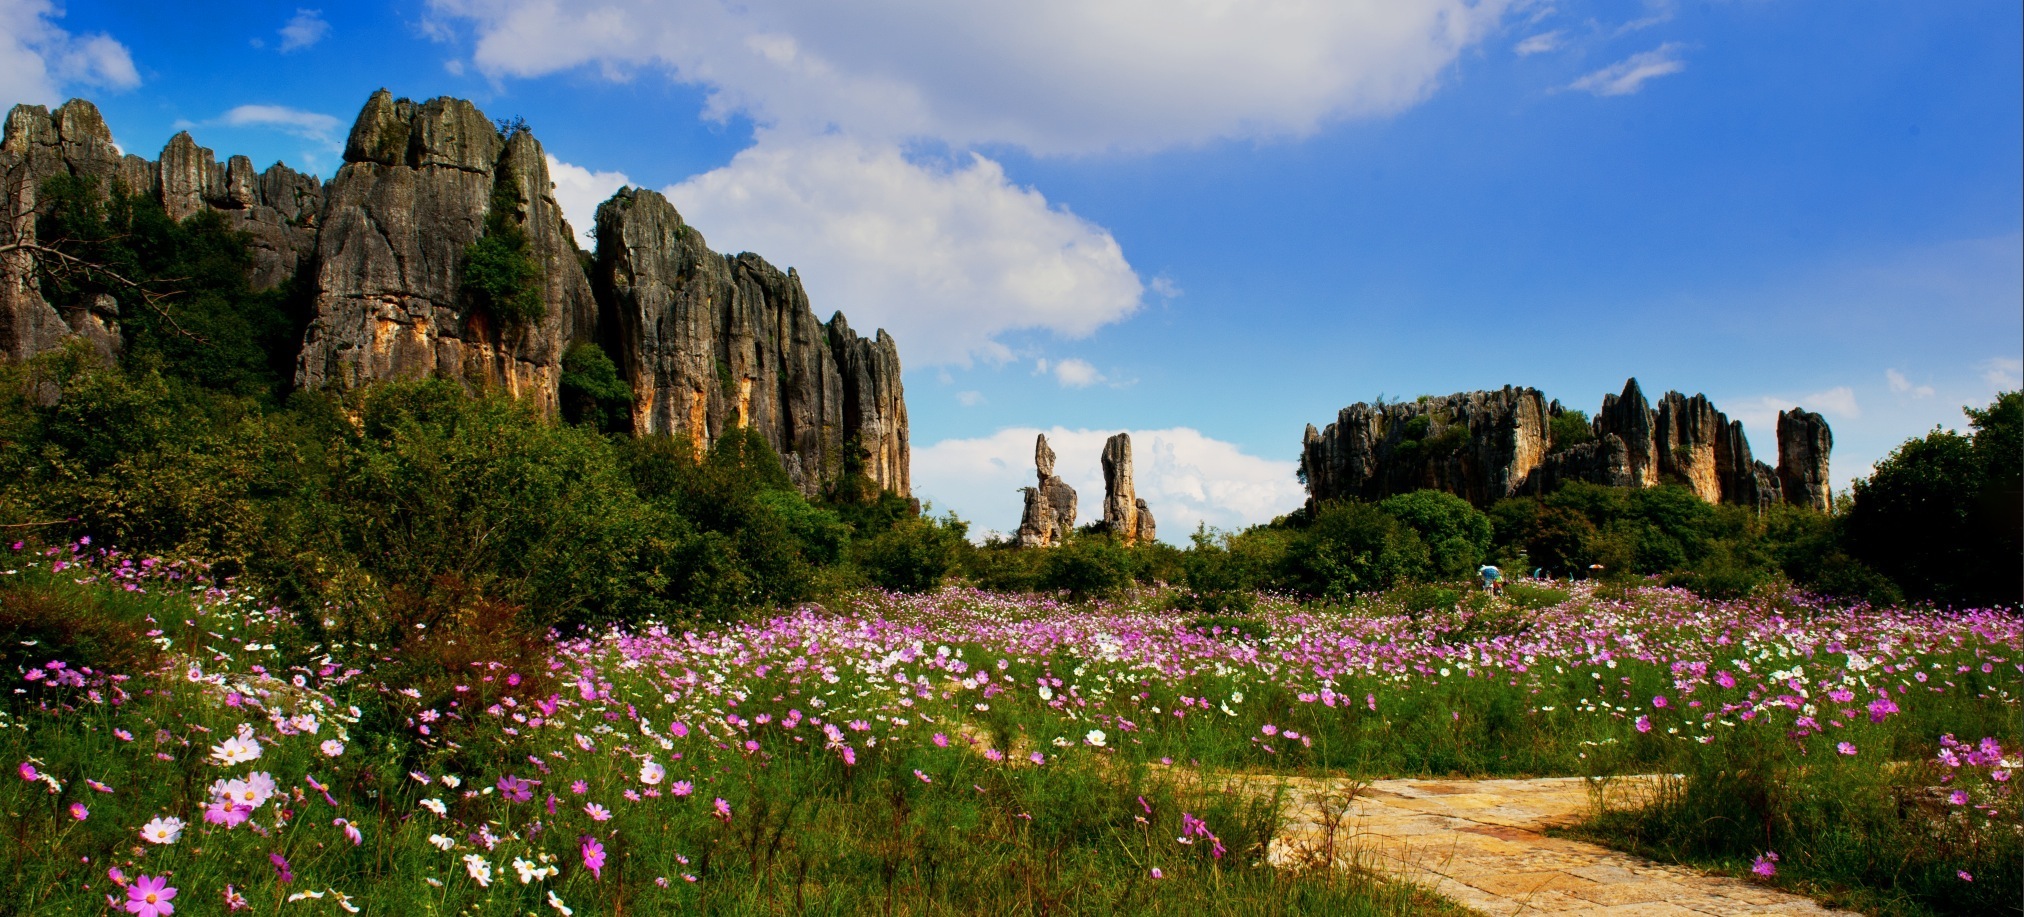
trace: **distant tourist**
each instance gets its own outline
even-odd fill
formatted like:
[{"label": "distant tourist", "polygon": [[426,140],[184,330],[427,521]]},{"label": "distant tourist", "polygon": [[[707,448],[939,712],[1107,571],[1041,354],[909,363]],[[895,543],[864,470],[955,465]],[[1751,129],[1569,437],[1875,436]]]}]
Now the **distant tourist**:
[{"label": "distant tourist", "polygon": [[1483,590],[1496,594],[1503,594],[1503,578],[1501,572],[1497,566],[1485,564],[1478,571],[1483,581]]}]

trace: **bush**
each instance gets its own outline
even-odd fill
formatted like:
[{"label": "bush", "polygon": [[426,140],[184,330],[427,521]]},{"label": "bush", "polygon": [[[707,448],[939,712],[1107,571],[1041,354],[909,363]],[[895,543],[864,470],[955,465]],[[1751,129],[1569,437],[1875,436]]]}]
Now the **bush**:
[{"label": "bush", "polygon": [[1070,537],[1066,544],[1043,552],[1037,584],[1041,589],[1067,592],[1076,600],[1120,595],[1134,583],[1134,568],[1132,554],[1112,536],[1100,534],[1077,534]]},{"label": "bush", "polygon": [[614,363],[602,349],[593,344],[579,343],[570,347],[564,356],[559,384],[559,399],[564,418],[572,423],[587,424],[602,432],[629,431],[631,426],[632,390],[620,377]]},{"label": "bush", "polygon": [[912,593],[928,592],[939,588],[947,575],[955,568],[958,555],[965,543],[967,525],[950,514],[942,519],[923,517],[906,520],[869,539],[853,545],[852,558],[870,581],[886,589]]},{"label": "bush", "polygon": [[1306,595],[1337,599],[1356,593],[1383,590],[1403,580],[1424,578],[1431,571],[1428,550],[1415,531],[1375,506],[1353,501],[1323,504],[1307,527],[1296,534],[1285,561],[1284,585]]},{"label": "bush", "polygon": [[478,240],[466,247],[462,258],[460,288],[476,306],[507,326],[536,323],[547,313],[542,288],[543,275],[524,228],[520,224],[517,184],[505,169],[499,170],[484,231]]},{"label": "bush", "polygon": [[1427,546],[1433,575],[1449,579],[1473,574],[1487,555],[1492,543],[1493,531],[1489,518],[1460,497],[1435,490],[1420,490],[1391,497],[1381,502],[1379,508],[1413,529]]},{"label": "bush", "polygon": [[1584,412],[1577,410],[1565,410],[1561,413],[1552,416],[1549,421],[1550,452],[1559,452],[1595,440],[1592,424]]},{"label": "bush", "polygon": [[13,673],[54,663],[87,676],[138,675],[153,671],[164,663],[164,653],[148,634],[147,610],[135,599],[99,591],[83,591],[67,583],[48,581],[41,577],[10,576],[0,580],[0,671]]}]

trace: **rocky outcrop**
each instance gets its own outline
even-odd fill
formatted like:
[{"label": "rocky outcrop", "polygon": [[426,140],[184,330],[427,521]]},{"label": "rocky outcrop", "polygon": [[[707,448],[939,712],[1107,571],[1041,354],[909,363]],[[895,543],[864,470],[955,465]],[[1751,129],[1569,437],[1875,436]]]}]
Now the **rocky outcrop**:
[{"label": "rocky outcrop", "polygon": [[[305,388],[438,376],[456,379],[532,401],[545,415],[556,411],[561,359],[569,342],[592,336],[598,311],[550,182],[543,150],[525,129],[505,137],[470,102],[444,97],[417,104],[380,90],[368,101],[348,139],[344,164],[328,186],[319,242],[315,311],[299,359],[296,383]],[[524,233],[540,278],[540,314],[520,321],[480,309],[461,288],[465,251],[484,234],[495,207]]]},{"label": "rocky outcrop", "polygon": [[[76,175],[155,196],[177,220],[210,211],[252,238],[254,286],[268,288],[299,276],[314,297],[314,313],[296,360],[296,386],[343,388],[390,380],[443,377],[526,400],[551,417],[558,411],[563,356],[571,345],[594,344],[611,353],[637,397],[630,423],[637,434],[685,434],[700,453],[728,429],[757,429],[780,455],[792,479],[810,494],[854,469],[901,496],[910,493],[909,431],[896,341],[883,331],[861,338],[840,315],[817,320],[798,276],[751,254],[719,255],[657,193],[625,189],[599,210],[599,254],[589,270],[557,203],[541,146],[527,129],[502,130],[468,101],[444,97],[417,103],[382,90],[371,95],[347,138],[343,165],[327,185],[277,164],[257,174],[245,156],[220,161],[185,132],[170,139],[158,162],[119,154],[94,106],[77,99],[54,111],[19,105],[8,116],[0,157],[0,244],[34,241],[38,192],[52,176]],[[0,351],[21,360],[80,335],[108,354],[120,341],[118,302],[48,304],[41,299],[31,250],[0,250]],[[466,250],[490,231],[521,237],[539,280],[530,314],[496,315],[465,289]]]},{"label": "rocky outcrop", "polygon": [[1779,462],[1775,473],[1787,502],[1824,511],[1832,509],[1831,480],[1829,476],[1829,456],[1832,446],[1831,429],[1820,414],[1796,408],[1778,414]]},{"label": "rocky outcrop", "polygon": [[1025,506],[1016,542],[1022,547],[1045,547],[1060,546],[1073,528],[1077,514],[1077,493],[1054,473],[1056,455],[1047,442],[1045,434],[1037,436],[1035,451],[1037,486],[1024,488]]},{"label": "rocky outcrop", "polygon": [[1482,506],[1517,492],[1547,453],[1547,405],[1537,389],[1507,387],[1499,391],[1462,393],[1407,402],[1350,405],[1323,431],[1307,426],[1300,468],[1315,499],[1356,498],[1370,500],[1420,489],[1444,490]]},{"label": "rocky outcrop", "polygon": [[[101,195],[118,190],[157,197],[170,215],[180,220],[206,210],[218,213],[230,228],[251,235],[254,265],[250,279],[255,288],[271,288],[293,278],[314,252],[323,188],[317,177],[299,174],[278,163],[257,174],[246,157],[234,157],[224,166],[184,132],[171,139],[156,162],[118,151],[98,110],[89,102],[75,98],[52,112],[40,106],[16,105],[9,113],[0,147],[0,213],[6,217],[0,243],[37,242],[35,220],[44,183],[60,175],[90,178]],[[18,250],[0,254],[0,351],[17,360],[58,347],[68,336],[81,336],[103,353],[118,348],[117,303],[98,296],[91,303],[44,303],[35,276],[34,253]]]},{"label": "rocky outcrop", "polygon": [[[1607,395],[1590,425],[1590,441],[1555,447],[1548,429],[1564,412],[1557,401],[1545,405],[1536,389],[1510,389],[1422,398],[1411,403],[1350,406],[1323,432],[1307,427],[1300,466],[1312,500],[1351,498],[1373,500],[1421,488],[1452,492],[1482,507],[1508,496],[1544,493],[1572,480],[1631,489],[1675,482],[1710,502],[1759,506],[1784,501],[1823,507],[1811,496],[1795,497],[1790,480],[1809,479],[1818,447],[1817,480],[1825,482],[1826,425],[1814,414],[1820,433],[1795,433],[1790,444],[1781,419],[1779,470],[1754,459],[1740,422],[1731,421],[1703,396],[1668,392],[1652,407],[1633,378],[1620,394]],[[1811,427],[1794,420],[1794,430]]]},{"label": "rocky outcrop", "polygon": [[1127,545],[1156,541],[1155,521],[1145,501],[1137,497],[1133,477],[1132,451],[1129,433],[1118,433],[1107,440],[1101,455],[1101,463],[1105,486],[1103,513],[1103,526]]},{"label": "rocky outcrop", "polygon": [[672,205],[657,192],[628,188],[600,206],[597,217],[598,256],[594,269],[616,361],[635,389],[633,428],[640,434],[682,434],[700,451],[731,427],[750,426],[762,432],[787,464],[790,476],[809,492],[840,475],[852,457],[881,488],[904,494],[910,490],[908,428],[896,343],[882,331],[869,340],[856,335],[839,312],[826,324],[816,319],[797,274],[778,270],[755,254],[721,255],[709,250],[702,235],[683,221]]}]

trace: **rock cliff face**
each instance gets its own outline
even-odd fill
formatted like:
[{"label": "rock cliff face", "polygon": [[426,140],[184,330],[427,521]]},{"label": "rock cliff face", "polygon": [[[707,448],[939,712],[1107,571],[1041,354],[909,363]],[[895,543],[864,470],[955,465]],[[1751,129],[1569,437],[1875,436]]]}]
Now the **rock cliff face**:
[{"label": "rock cliff face", "polygon": [[1038,483],[1036,487],[1023,488],[1025,506],[1016,542],[1022,547],[1046,547],[1059,546],[1073,528],[1077,514],[1077,493],[1054,473],[1056,456],[1043,434],[1037,437],[1035,455]]},{"label": "rock cliff face", "polygon": [[751,426],[763,432],[787,464],[790,476],[809,490],[841,473],[848,449],[856,449],[867,474],[884,487],[905,494],[908,489],[907,423],[896,343],[882,331],[871,341],[856,336],[839,312],[826,325],[816,319],[796,273],[783,273],[754,254],[728,256],[714,253],[661,194],[625,188],[598,209],[598,257],[594,270],[605,307],[604,319],[623,374],[632,381],[635,394],[633,424],[639,434],[684,434],[700,451],[730,427]]},{"label": "rock cliff face", "polygon": [[1832,507],[1831,483],[1828,466],[1832,443],[1831,431],[1822,415],[1795,408],[1790,411],[1781,411],[1778,418],[1779,460],[1776,474],[1787,502],[1827,511]]},{"label": "rock cliff face", "polygon": [[1423,488],[1458,494],[1481,508],[1508,496],[1548,491],[1569,480],[1621,487],[1650,487],[1669,482],[1686,486],[1706,501],[1759,506],[1783,500],[1824,509],[1824,499],[1806,491],[1795,497],[1794,480],[1826,492],[1826,455],[1832,443],[1824,419],[1794,411],[1790,423],[1781,417],[1779,470],[1753,459],[1741,425],[1714,408],[1705,396],[1667,392],[1654,409],[1633,378],[1620,394],[1607,395],[1591,423],[1592,441],[1557,448],[1551,441],[1551,421],[1565,412],[1557,401],[1547,404],[1533,388],[1465,393],[1407,403],[1349,406],[1323,431],[1307,427],[1300,466],[1312,500],[1353,497],[1370,500]]},{"label": "rock cliff face", "polygon": [[1128,433],[1119,433],[1108,439],[1100,456],[1106,491],[1103,509],[1103,522],[1107,530],[1116,535],[1127,545],[1156,540],[1155,522],[1146,502],[1136,496],[1133,475],[1131,442]]},{"label": "rock cliff face", "polygon": [[[155,196],[177,220],[210,209],[253,237],[255,286],[273,286],[296,276],[312,286],[316,307],[297,359],[296,385],[349,387],[387,380],[444,377],[525,399],[552,417],[558,410],[562,359],[569,346],[591,342],[611,353],[637,397],[631,420],[636,435],[685,433],[700,451],[728,429],[749,425],[767,437],[800,487],[810,492],[858,467],[880,486],[906,496],[910,492],[908,425],[897,345],[884,331],[861,338],[838,313],[826,324],[815,317],[798,277],[750,254],[716,255],[658,193],[625,189],[598,211],[599,252],[589,272],[556,200],[541,146],[525,128],[504,133],[471,103],[447,97],[416,103],[380,90],[367,101],[347,140],[343,165],[327,185],[277,164],[258,174],[244,156],[219,161],[184,132],[171,139],[157,162],[118,153],[95,107],[77,99],[54,111],[19,105],[9,114],[0,151],[0,243],[35,242],[36,194],[51,176],[80,174]],[[117,306],[109,301],[57,309],[41,300],[32,250],[0,250],[0,352],[21,360],[82,335],[109,353],[119,342]],[[536,315],[516,318],[493,315],[464,290],[466,249],[502,224],[518,230],[539,276]]]},{"label": "rock cliff face", "polygon": [[[597,312],[569,230],[556,203],[541,147],[525,129],[506,138],[467,101],[441,98],[418,104],[380,91],[372,95],[349,136],[343,165],[328,188],[319,244],[315,311],[298,363],[297,384],[307,388],[437,376],[459,379],[531,400],[547,415],[556,411],[561,359],[569,341],[591,337]],[[519,324],[477,309],[461,288],[464,250],[481,237],[495,205],[524,231],[542,279],[541,315]]]},{"label": "rock cliff face", "polygon": [[1336,421],[1321,432],[1309,425],[1304,439],[1301,465],[1311,495],[1318,499],[1353,497],[1372,500],[1418,489],[1442,489],[1482,506],[1515,493],[1547,454],[1547,405],[1536,389],[1507,387],[1499,391],[1475,392],[1380,405],[1356,404],[1342,410]]},{"label": "rock cliff face", "polygon": [[[17,105],[8,114],[0,147],[0,244],[37,242],[35,222],[39,194],[47,180],[64,175],[91,178],[102,195],[116,188],[157,197],[173,217],[182,219],[204,210],[218,211],[230,228],[252,234],[254,259],[252,282],[256,288],[274,287],[296,275],[315,250],[317,221],[322,209],[323,187],[316,177],[299,174],[278,163],[257,174],[246,157],[234,157],[221,166],[211,151],[196,145],[186,132],[172,138],[156,162],[118,151],[98,110],[89,102],[75,98],[52,112],[41,106]],[[117,307],[109,298],[89,305],[67,304],[61,310],[43,300],[34,277],[34,254],[20,250],[0,254],[0,353],[17,360],[60,346],[64,338],[79,334],[106,352],[118,344]]]}]

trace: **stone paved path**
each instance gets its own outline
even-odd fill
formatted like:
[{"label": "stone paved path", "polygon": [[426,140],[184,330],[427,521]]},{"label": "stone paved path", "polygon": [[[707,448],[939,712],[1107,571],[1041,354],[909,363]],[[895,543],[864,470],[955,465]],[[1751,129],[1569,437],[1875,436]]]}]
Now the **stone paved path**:
[{"label": "stone paved path", "polygon": [[[1574,824],[1590,812],[1590,796],[1582,778],[1515,780],[1391,780],[1371,782],[1350,800],[1348,782],[1276,777],[1249,777],[1239,781],[1251,792],[1286,787],[1288,825],[1271,852],[1277,862],[1351,862],[1425,887],[1486,915],[1553,914],[1574,917],[1668,917],[1768,915],[1843,915],[1809,900],[1734,878],[1707,876],[1686,868],[1668,866],[1592,844],[1545,836],[1542,829]],[[1638,784],[1617,783],[1610,793],[1635,792]]]}]

